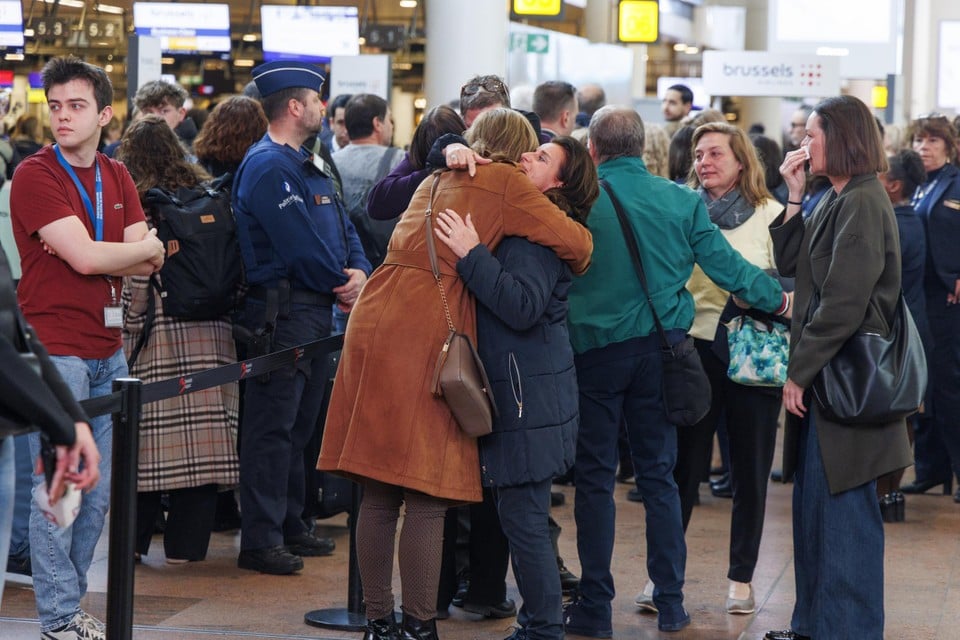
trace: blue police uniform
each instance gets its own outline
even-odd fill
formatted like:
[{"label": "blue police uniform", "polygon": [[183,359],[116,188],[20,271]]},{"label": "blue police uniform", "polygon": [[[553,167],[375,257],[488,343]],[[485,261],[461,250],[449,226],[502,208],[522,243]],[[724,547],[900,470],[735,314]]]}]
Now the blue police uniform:
[{"label": "blue police uniform", "polygon": [[[233,203],[242,257],[249,286],[241,322],[252,333],[272,325],[271,350],[279,350],[330,336],[334,295],[331,290],[349,281],[344,268],[371,270],[356,232],[342,206],[329,171],[304,148],[295,149],[273,141],[268,134],[248,150],[234,180]],[[303,450],[316,428],[323,396],[325,359],[305,360],[247,382],[241,428],[240,489],[242,520],[239,566],[268,573],[292,573],[303,566],[297,555],[324,555],[332,550],[332,541],[322,541],[310,535],[302,519],[305,499]],[[279,61],[257,67],[252,75],[263,96],[294,86],[318,90],[323,78],[312,65]]]},{"label": "blue police uniform", "polygon": [[292,288],[327,294],[348,280],[342,269],[347,267],[361,269],[369,273],[371,266],[364,256],[362,246],[337,194],[331,174],[320,171],[306,148],[295,150],[288,146],[274,143],[267,134],[248,151],[234,181],[233,202],[247,282],[252,286],[275,286],[281,278],[289,279]]}]

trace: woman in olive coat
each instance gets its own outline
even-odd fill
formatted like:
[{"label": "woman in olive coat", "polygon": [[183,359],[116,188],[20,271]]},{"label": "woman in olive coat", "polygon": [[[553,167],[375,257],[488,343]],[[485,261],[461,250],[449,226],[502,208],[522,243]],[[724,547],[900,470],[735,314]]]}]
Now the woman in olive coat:
[{"label": "woman in olive coat", "polygon": [[[851,426],[828,421],[808,391],[819,372],[853,334],[860,330],[888,335],[900,294],[901,274],[899,239],[893,208],[876,174],[887,169],[880,133],[868,108],[856,98],[844,96],[825,100],[810,115],[801,149],[788,153],[780,169],[790,187],[787,211],[770,225],[780,274],[796,278],[788,379],[783,389],[783,402],[788,415],[784,439],[784,478],[796,473],[793,504],[796,599],[790,630],[770,632],[765,636],[771,640],[851,638],[883,640],[883,528],[875,490],[877,476],[912,464],[904,419],[881,424]],[[828,176],[832,187],[806,222],[800,213],[807,156],[812,174]],[[813,294],[819,293],[819,305],[810,309]]]}]

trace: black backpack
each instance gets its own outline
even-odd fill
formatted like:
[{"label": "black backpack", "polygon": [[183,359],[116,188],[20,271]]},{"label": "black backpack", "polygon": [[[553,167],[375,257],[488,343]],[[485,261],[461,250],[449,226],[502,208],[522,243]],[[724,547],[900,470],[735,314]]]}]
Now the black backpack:
[{"label": "black backpack", "polygon": [[[185,320],[208,320],[220,318],[235,309],[239,301],[243,275],[236,225],[230,202],[232,175],[228,173],[209,184],[192,187],[180,187],[174,192],[159,188],[150,188],[143,197],[152,214],[153,224],[166,249],[166,257],[158,277],[152,276],[149,283],[159,293],[165,316]],[[149,338],[155,316],[154,296],[150,294],[144,328],[129,360],[131,366]]]},{"label": "black backpack", "polygon": [[145,201],[151,210],[158,236],[166,248],[166,259],[157,279],[151,278],[153,286],[159,290],[165,316],[188,320],[203,320],[221,317],[235,308],[242,276],[242,266],[235,221],[230,203],[230,187],[231,177],[228,173],[210,184],[191,188],[181,187],[174,192],[152,187],[145,195]]}]

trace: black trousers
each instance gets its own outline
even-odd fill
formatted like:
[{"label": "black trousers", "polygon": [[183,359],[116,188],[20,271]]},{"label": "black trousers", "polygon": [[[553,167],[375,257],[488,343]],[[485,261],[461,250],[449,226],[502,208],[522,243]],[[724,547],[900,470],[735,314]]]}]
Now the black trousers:
[{"label": "black trousers", "polygon": [[[243,420],[240,425],[240,476],[241,550],[256,550],[283,545],[286,539],[305,533],[307,528],[302,519],[305,503],[305,473],[304,450],[316,430],[325,392],[328,365],[325,358],[304,359],[270,373],[267,379],[258,376],[246,380]],[[293,304],[287,317],[279,320],[274,331],[274,350],[278,351],[329,336],[332,322],[331,307]],[[244,325],[253,332],[262,325],[263,314],[262,303],[248,298],[245,305]]]},{"label": "black trousers", "polygon": [[485,487],[483,491],[483,502],[469,504],[470,520],[470,540],[469,545],[470,567],[470,584],[464,601],[478,605],[498,605],[506,599],[506,585],[505,581],[509,558],[509,547],[507,538],[503,531],[492,489]]},{"label": "black trousers", "polygon": [[712,402],[710,411],[700,423],[688,428],[678,427],[678,457],[673,476],[679,488],[684,531],[688,526],[705,466],[709,464],[713,436],[720,416],[725,416],[729,438],[731,483],[733,492],[733,504],[731,520],[730,558],[728,579],[740,582],[750,582],[756,565],[763,525],[768,481],[774,454],[777,424],[781,403],[779,390],[744,386],[731,382],[726,374],[726,367],[711,350],[712,342],[696,340],[696,346],[711,384]]},{"label": "black trousers", "polygon": [[215,518],[217,499],[217,484],[207,484],[202,486],[159,492],[161,491],[137,493],[137,552],[143,555],[148,553],[158,514],[161,508],[161,495],[166,492],[169,496],[169,508],[164,535],[164,551],[167,558],[197,561],[205,559]]},{"label": "black trousers", "polygon": [[926,301],[928,318],[933,338],[932,362],[928,364],[929,368],[929,383],[932,387],[933,422],[940,437],[945,446],[953,474],[960,478],[960,401],[960,305],[945,303],[945,290],[939,289],[932,290],[928,288]]}]

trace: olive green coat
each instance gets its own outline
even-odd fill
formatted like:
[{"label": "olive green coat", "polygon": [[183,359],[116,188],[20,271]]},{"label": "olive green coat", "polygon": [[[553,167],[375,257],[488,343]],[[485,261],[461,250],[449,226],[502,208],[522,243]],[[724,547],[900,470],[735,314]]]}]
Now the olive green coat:
[{"label": "olive green coat", "polygon": [[[797,278],[791,329],[791,346],[788,378],[808,390],[820,371],[850,336],[859,330],[868,330],[887,335],[890,329],[887,319],[893,318],[901,287],[901,268],[898,231],[894,211],[886,193],[875,175],[854,176],[838,195],[831,189],[808,220],[803,221],[799,213],[784,224],[782,214],[771,225],[776,261],[782,275]],[[807,393],[806,409],[814,412],[821,453],[831,493],[835,494],[866,483],[886,473],[912,464],[912,455],[904,419],[889,423],[852,426],[830,422],[820,412],[814,399]],[[801,420],[788,413],[783,448],[783,477],[788,480],[796,469]],[[810,299],[814,290],[820,291],[820,305],[808,320]]]}]

